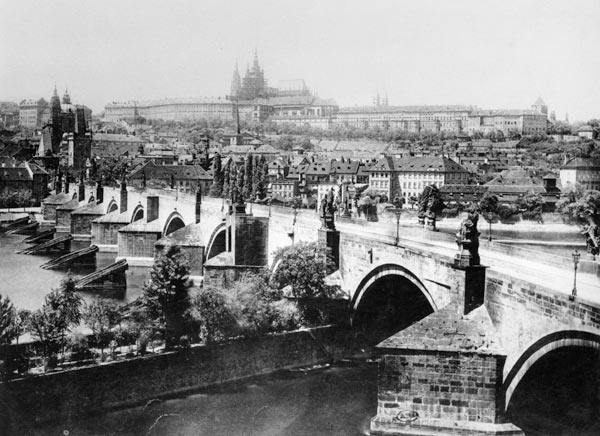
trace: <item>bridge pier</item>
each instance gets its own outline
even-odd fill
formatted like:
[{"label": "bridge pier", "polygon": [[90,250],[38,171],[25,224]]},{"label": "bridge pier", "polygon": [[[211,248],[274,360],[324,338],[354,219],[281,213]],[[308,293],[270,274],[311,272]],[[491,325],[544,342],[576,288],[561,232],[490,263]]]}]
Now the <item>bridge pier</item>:
[{"label": "bridge pier", "polygon": [[485,284],[485,266],[455,267],[454,282],[457,298],[447,306],[385,340],[376,347],[382,356],[379,362],[377,415],[371,420],[371,434],[376,435],[524,435],[520,429],[508,421],[505,412],[505,395],[503,387],[503,373],[506,355],[496,334],[492,321],[483,303]]}]

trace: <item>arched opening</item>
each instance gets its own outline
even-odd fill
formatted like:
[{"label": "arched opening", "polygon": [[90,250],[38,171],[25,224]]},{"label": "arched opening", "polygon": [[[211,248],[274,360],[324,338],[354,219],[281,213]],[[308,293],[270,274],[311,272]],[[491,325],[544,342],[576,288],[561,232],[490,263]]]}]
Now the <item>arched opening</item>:
[{"label": "arched opening", "polygon": [[225,226],[221,226],[213,235],[210,240],[209,245],[206,252],[206,260],[207,260],[223,252],[227,251],[227,242],[226,233],[227,229]]},{"label": "arched opening", "polygon": [[384,339],[422,319],[436,310],[436,306],[428,292],[419,280],[407,270],[397,265],[384,265],[375,269],[361,282],[353,303],[354,313],[352,319],[352,325],[363,339],[366,346],[372,346]]},{"label": "arched opening", "polygon": [[165,224],[165,229],[163,232],[163,236],[169,235],[170,234],[177,230],[182,228],[186,226],[182,218],[179,214],[174,213],[168,218],[166,226]]},{"label": "arched opening", "polygon": [[110,213],[115,211],[118,210],[118,206],[116,202],[113,199],[109,204],[107,209],[107,213]]},{"label": "arched opening", "polygon": [[131,222],[135,222],[140,220],[144,218],[144,210],[142,206],[140,205],[138,205],[134,211],[132,215],[132,219]]},{"label": "arched opening", "polygon": [[523,429],[526,435],[548,435],[552,434],[585,436],[600,435],[600,354],[597,346],[562,346],[550,350],[534,362],[519,381],[510,399],[507,412],[512,423]]}]

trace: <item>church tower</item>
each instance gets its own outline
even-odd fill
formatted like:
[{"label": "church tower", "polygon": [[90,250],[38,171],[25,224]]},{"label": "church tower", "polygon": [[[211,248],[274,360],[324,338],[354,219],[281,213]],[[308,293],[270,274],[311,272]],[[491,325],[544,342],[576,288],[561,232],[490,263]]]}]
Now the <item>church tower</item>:
[{"label": "church tower", "polygon": [[63,96],[62,103],[65,104],[71,104],[71,101],[70,96],[68,92],[68,89],[65,88],[65,94]]},{"label": "church tower", "polygon": [[49,123],[51,126],[51,141],[52,151],[57,154],[60,150],[60,145],[62,141],[63,130],[62,127],[61,110],[61,106],[60,99],[57,92],[56,86],[55,85],[53,95],[50,101],[50,118]]},{"label": "church tower", "polygon": [[534,111],[540,114],[546,115],[547,118],[548,114],[548,108],[544,101],[539,96],[535,103],[531,106]]},{"label": "church tower", "polygon": [[240,76],[237,62],[236,62],[231,84],[230,95],[232,97],[237,97],[240,95],[242,86],[241,85],[241,80]]}]

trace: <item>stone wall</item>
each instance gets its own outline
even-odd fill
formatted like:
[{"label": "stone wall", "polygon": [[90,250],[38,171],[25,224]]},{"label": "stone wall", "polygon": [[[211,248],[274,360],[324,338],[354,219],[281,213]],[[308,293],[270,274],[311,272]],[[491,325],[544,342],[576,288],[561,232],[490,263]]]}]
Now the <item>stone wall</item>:
[{"label": "stone wall", "polygon": [[502,379],[503,358],[500,356],[432,351],[416,351],[412,353],[405,352],[401,355],[386,355],[382,357],[379,370],[378,419],[383,423],[393,422],[403,411],[416,411],[418,415],[412,426],[429,426],[433,424],[438,428],[445,421],[450,428],[454,422],[461,421],[484,423],[500,423],[503,418],[502,410],[497,408],[496,398],[501,395],[501,383],[496,383]]},{"label": "stone wall", "polygon": [[409,271],[423,283],[436,305],[435,309],[446,306],[450,301],[458,299],[458,291],[464,288],[464,282],[461,286],[462,274],[453,268],[453,259],[439,255],[434,255],[430,252],[423,252],[419,250],[391,244],[364,236],[342,232],[340,240],[340,249],[341,257],[339,267],[347,290],[353,299],[361,282],[371,271],[382,265],[388,264],[397,264]]},{"label": "stone wall", "polygon": [[39,423],[53,420],[76,419],[81,415],[100,412],[109,408],[137,405],[158,397],[185,393],[192,390],[220,383],[268,373],[281,369],[302,366],[309,366],[330,361],[339,350],[338,345],[342,342],[336,332],[329,328],[321,328],[310,331],[300,331],[257,338],[240,340],[218,345],[193,347],[188,350],[136,358],[124,361],[31,377],[0,384],[0,402],[11,405],[11,409],[4,409],[0,424],[0,428],[9,428],[10,421],[14,424],[24,419],[29,423]]},{"label": "stone wall", "polygon": [[233,248],[234,264],[240,266],[244,265],[255,266],[267,266],[267,261],[268,255],[267,251],[269,235],[269,225],[268,218],[245,215],[236,215],[235,220],[233,236]]},{"label": "stone wall", "polygon": [[119,229],[127,225],[127,223],[92,223],[92,239],[94,244],[109,245],[118,245],[118,233]]},{"label": "stone wall", "polygon": [[507,352],[507,371],[524,350],[540,339],[552,333],[563,330],[582,330],[600,333],[600,309],[578,298],[574,301],[570,301],[567,294],[558,294],[541,286],[505,275],[493,270],[488,270],[485,301],[485,305]]},{"label": "stone wall", "polygon": [[255,266],[217,265],[211,265],[210,261],[204,265],[204,284],[207,286],[214,286],[218,288],[226,288],[241,277],[245,272],[258,273],[263,267]]},{"label": "stone wall", "polygon": [[160,239],[162,233],[138,232],[119,232],[118,237],[118,257],[125,258],[130,257],[153,258],[155,250],[154,244]]},{"label": "stone wall", "polygon": [[92,235],[92,221],[102,215],[92,214],[71,214],[71,234],[76,235]]}]

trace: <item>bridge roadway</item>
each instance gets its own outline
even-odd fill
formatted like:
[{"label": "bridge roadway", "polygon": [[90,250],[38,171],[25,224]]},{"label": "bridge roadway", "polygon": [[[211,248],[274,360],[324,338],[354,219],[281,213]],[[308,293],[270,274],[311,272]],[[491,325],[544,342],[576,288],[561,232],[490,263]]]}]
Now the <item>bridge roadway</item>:
[{"label": "bridge roadway", "polygon": [[[573,287],[574,272],[572,267],[566,268],[557,264],[572,261],[557,255],[521,248],[515,250],[515,254],[506,254],[495,250],[494,242],[481,241],[480,254],[482,264],[502,273],[525,281],[532,282],[563,295],[570,295]],[[399,239],[399,245],[436,252],[441,255],[452,257],[457,253],[457,244],[448,240],[449,235],[435,232],[423,231],[417,227],[400,226]],[[577,297],[600,307],[600,279],[594,274],[577,271]],[[370,235],[372,239],[391,244],[395,243],[395,236],[389,236],[391,224],[374,222],[365,227],[361,228],[361,233]],[[356,231],[355,226],[339,222],[337,226],[339,230],[351,233]],[[544,263],[541,259],[547,259],[555,264]]]}]

